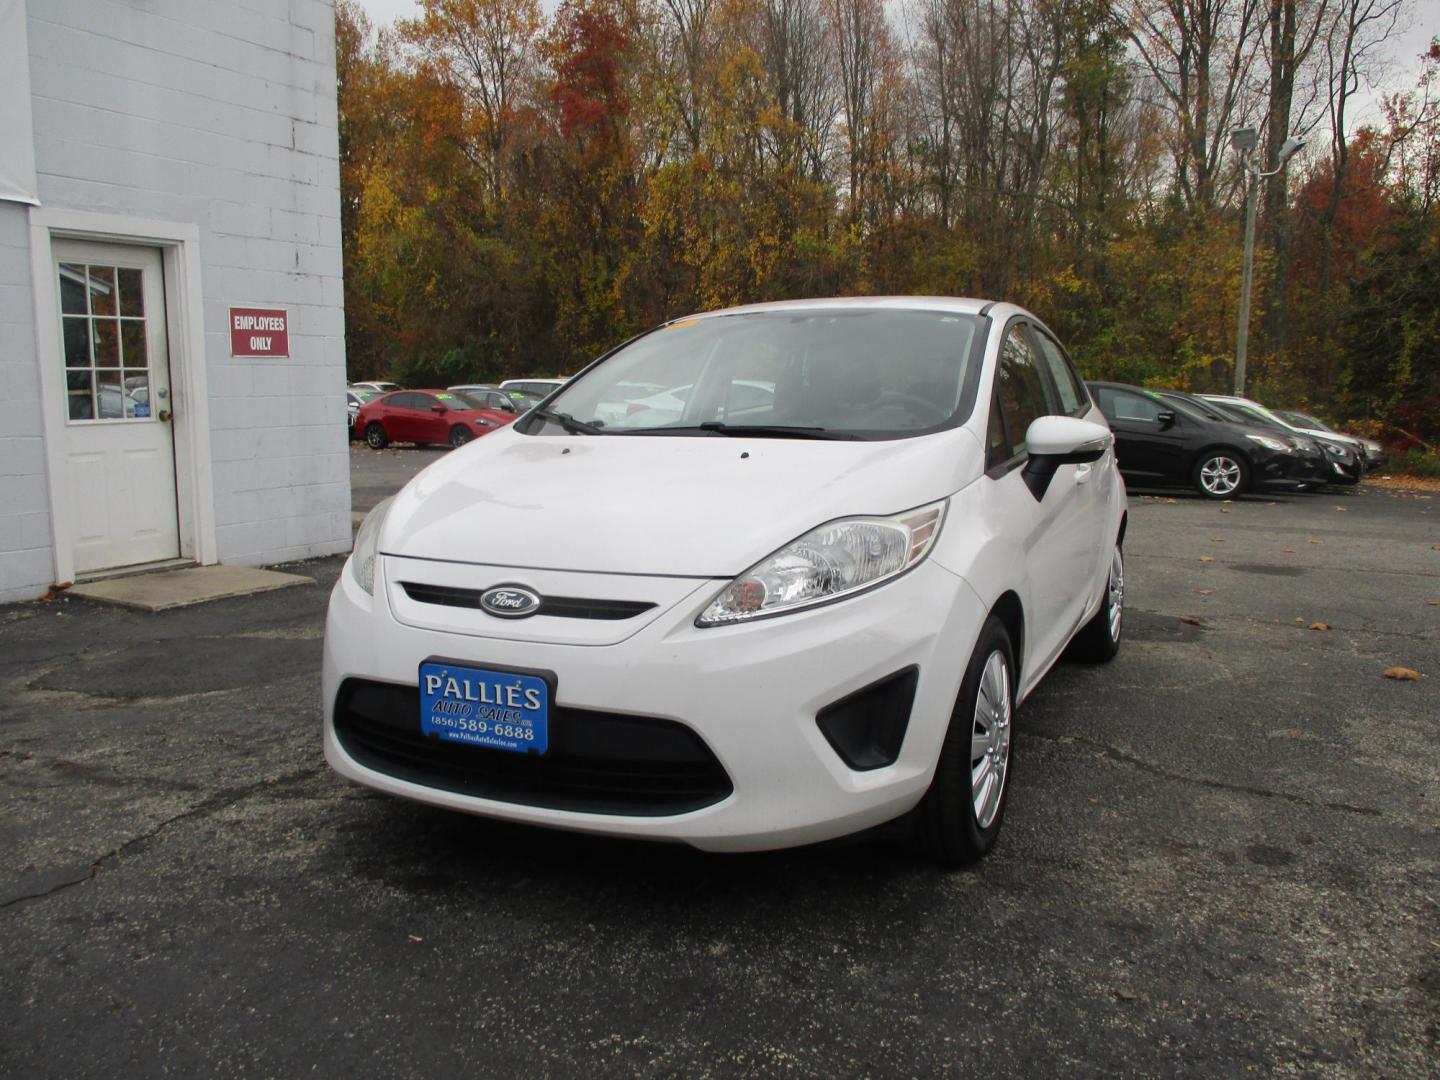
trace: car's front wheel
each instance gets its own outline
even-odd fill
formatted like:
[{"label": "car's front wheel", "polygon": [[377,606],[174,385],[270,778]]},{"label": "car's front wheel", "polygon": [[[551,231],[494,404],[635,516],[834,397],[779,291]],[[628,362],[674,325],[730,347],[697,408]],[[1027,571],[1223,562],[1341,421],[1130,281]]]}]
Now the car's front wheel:
[{"label": "car's front wheel", "polygon": [[1008,632],[998,618],[991,616],[985,623],[965,673],[930,788],[917,809],[917,841],[923,853],[939,862],[956,866],[974,863],[993,847],[1003,822],[1012,763],[1015,686],[1013,649]]},{"label": "car's front wheel", "polygon": [[377,421],[371,421],[365,429],[365,436],[367,444],[374,449],[383,449],[389,444],[389,439],[382,425]]},{"label": "car's front wheel", "polygon": [[451,447],[458,448],[468,443],[474,437],[471,431],[461,425],[455,425],[450,429],[449,440]]},{"label": "car's front wheel", "polygon": [[1236,453],[1226,450],[1215,450],[1204,453],[1194,467],[1193,480],[1197,491],[1206,498],[1220,500],[1235,498],[1247,489],[1249,476],[1247,463]]},{"label": "car's front wheel", "polygon": [[1069,655],[1075,659],[1097,663],[1109,662],[1118,654],[1123,628],[1125,584],[1123,551],[1118,542],[1114,548],[1106,589],[1099,608],[1088,623],[1076,634],[1069,648]]}]

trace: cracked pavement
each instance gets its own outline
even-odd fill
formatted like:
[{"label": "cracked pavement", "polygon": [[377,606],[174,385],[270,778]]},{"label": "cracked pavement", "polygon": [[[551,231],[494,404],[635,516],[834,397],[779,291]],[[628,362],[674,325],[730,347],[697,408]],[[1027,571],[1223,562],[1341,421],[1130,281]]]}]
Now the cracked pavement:
[{"label": "cracked pavement", "polygon": [[[1059,665],[1021,711],[1008,820],[998,850],[975,870],[951,874],[914,861],[884,837],[797,851],[738,857],[515,828],[398,802],[344,784],[324,766],[318,734],[318,672],[325,598],[340,561],[305,564],[322,584],[155,615],[66,600],[0,609],[0,1076],[151,1076],[740,1075],[1228,1075],[1435,1076],[1440,1055],[1440,605],[1440,500],[1365,488],[1357,493],[1252,497],[1224,507],[1176,494],[1132,492],[1126,647],[1112,666]],[[1392,664],[1422,671],[1419,683],[1383,679]]]}]

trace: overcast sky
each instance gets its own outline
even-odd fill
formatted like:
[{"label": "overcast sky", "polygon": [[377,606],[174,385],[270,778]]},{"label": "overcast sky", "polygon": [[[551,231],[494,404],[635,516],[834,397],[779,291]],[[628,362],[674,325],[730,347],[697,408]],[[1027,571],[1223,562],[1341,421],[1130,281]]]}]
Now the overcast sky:
[{"label": "overcast sky", "polygon": [[[1389,54],[1391,70],[1384,82],[1385,88],[1393,91],[1413,88],[1420,69],[1419,55],[1426,51],[1431,38],[1440,34],[1440,5],[1433,0],[1407,0],[1408,13],[1401,17],[1409,21],[1408,29],[1393,40]],[[415,0],[357,0],[377,27],[391,24],[396,18],[414,14],[418,6]],[[1370,97],[1362,113],[1354,118],[1359,122],[1379,120],[1379,111],[1374,97]],[[542,7],[548,11],[556,7],[556,0],[542,0]]]}]

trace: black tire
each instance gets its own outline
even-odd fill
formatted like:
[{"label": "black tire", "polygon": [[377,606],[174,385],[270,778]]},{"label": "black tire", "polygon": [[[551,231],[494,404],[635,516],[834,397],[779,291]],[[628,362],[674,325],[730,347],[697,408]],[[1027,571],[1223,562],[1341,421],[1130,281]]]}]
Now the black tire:
[{"label": "black tire", "polygon": [[1100,607],[1073,639],[1067,653],[1073,659],[1093,663],[1107,663],[1118,654],[1123,636],[1124,591],[1125,587],[1123,551],[1118,542],[1113,553],[1110,573]]},{"label": "black tire", "polygon": [[371,421],[365,429],[365,438],[368,445],[373,449],[379,450],[387,447],[390,441],[381,423],[377,421]]},{"label": "black tire", "polygon": [[[1003,623],[992,614],[983,627],[964,676],[929,790],[916,809],[915,843],[922,855],[948,866],[964,866],[974,863],[992,849],[1002,827],[1014,758],[1013,741],[1015,710],[1015,670],[1013,647]],[[974,800],[975,766],[985,755],[973,757],[974,740],[978,736],[977,705],[988,664],[998,652],[1005,672],[1003,699],[1008,718],[990,729],[1004,734],[997,802],[987,809],[988,822],[982,825]]]},{"label": "black tire", "polygon": [[455,425],[450,429],[449,438],[449,443],[454,448],[458,448],[466,444],[474,438],[473,433],[465,427],[461,425]]},{"label": "black tire", "polygon": [[1247,491],[1250,483],[1250,469],[1248,463],[1240,453],[1227,449],[1221,448],[1208,450],[1200,454],[1192,471],[1192,484],[1202,497],[1218,501],[1236,498]]}]

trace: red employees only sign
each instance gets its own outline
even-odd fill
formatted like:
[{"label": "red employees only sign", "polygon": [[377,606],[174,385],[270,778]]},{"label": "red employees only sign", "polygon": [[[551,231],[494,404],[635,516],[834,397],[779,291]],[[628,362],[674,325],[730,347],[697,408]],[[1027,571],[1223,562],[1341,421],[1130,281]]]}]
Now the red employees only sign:
[{"label": "red employees only sign", "polygon": [[286,309],[231,307],[229,313],[232,357],[289,357],[288,332],[288,314]]}]

